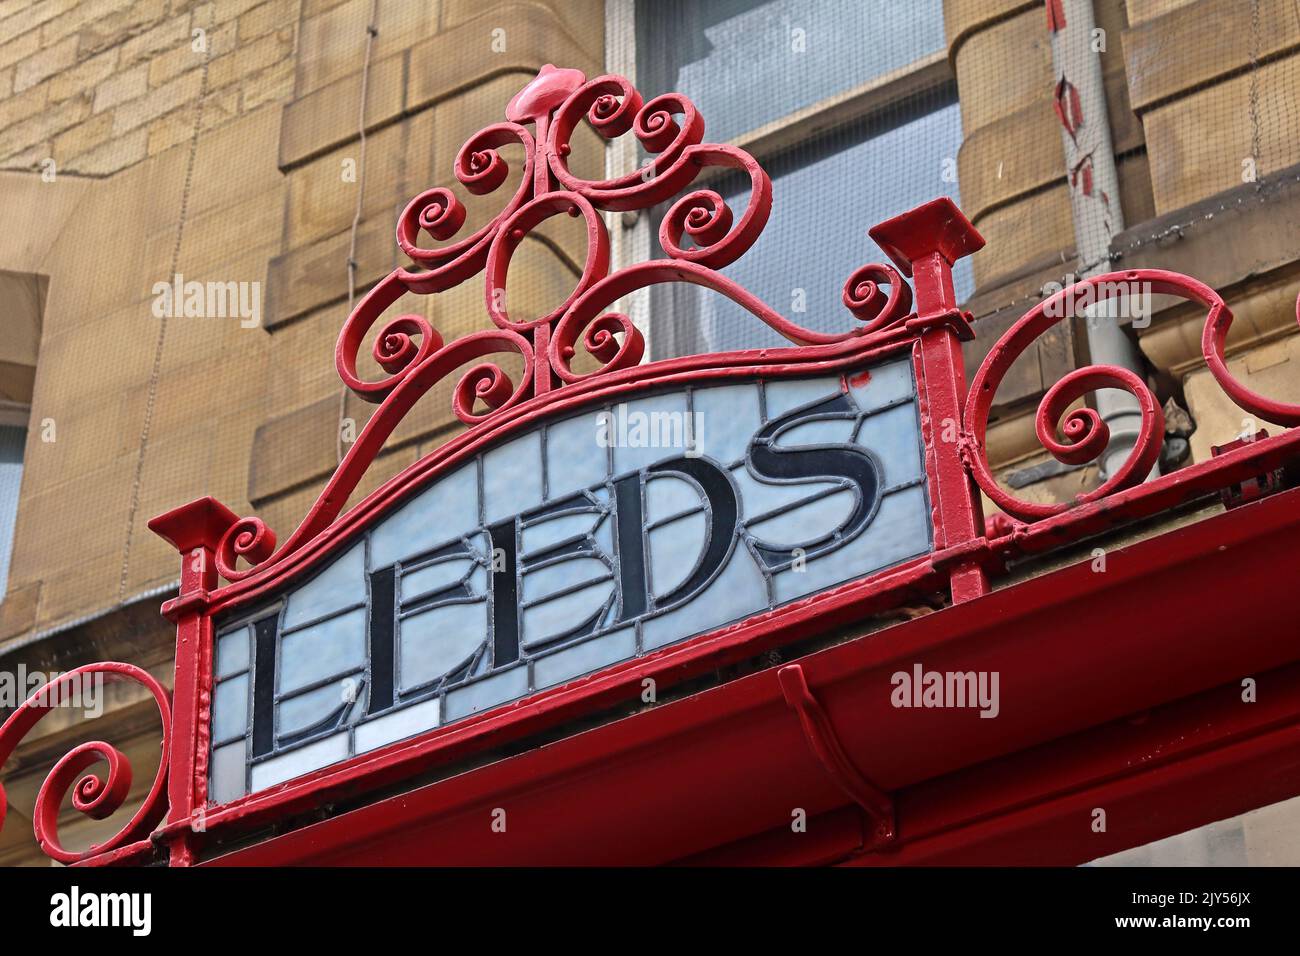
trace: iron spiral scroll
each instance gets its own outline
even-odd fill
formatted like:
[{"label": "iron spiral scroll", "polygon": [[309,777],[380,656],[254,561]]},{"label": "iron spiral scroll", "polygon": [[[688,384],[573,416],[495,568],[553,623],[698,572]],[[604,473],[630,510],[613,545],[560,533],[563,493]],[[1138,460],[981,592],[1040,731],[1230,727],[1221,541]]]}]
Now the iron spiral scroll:
[{"label": "iron spiral scroll", "polygon": [[[997,389],[1015,360],[1055,323],[1074,317],[1066,302],[1105,302],[1137,284],[1155,294],[1181,297],[1207,309],[1200,343],[1203,358],[1219,386],[1238,407],[1263,420],[1286,428],[1300,424],[1300,405],[1282,402],[1254,393],[1233,376],[1226,365],[1225,344],[1234,317],[1219,293],[1200,281],[1178,273],[1156,269],[1137,269],[1092,276],[1055,293],[1019,318],[988,353],[972,381],[966,402],[961,440],[965,464],[979,487],[998,508],[1020,521],[1033,522],[1109,496],[1144,482],[1159,458],[1164,434],[1164,412],[1153,391],[1143,378],[1128,369],[1107,365],[1095,365],[1074,369],[1049,388],[1038,406],[1034,428],[1040,444],[1057,460],[1066,464],[1083,464],[1098,459],[1110,440],[1109,428],[1095,409],[1089,407],[1069,408],[1078,399],[1100,388],[1124,389],[1138,401],[1142,424],[1129,455],[1119,469],[1098,487],[1065,502],[1041,503],[1018,498],[999,485],[989,465],[986,443],[987,428]],[[1300,296],[1295,310],[1300,324]]]},{"label": "iron spiral scroll", "polygon": [[[131,762],[120,750],[103,740],[93,740],[74,747],[53,766],[39,790],[33,814],[33,829],[40,848],[49,858],[65,864],[76,863],[147,838],[167,812],[166,786],[172,723],[168,693],[152,675],[135,665],[117,662],[104,662],[85,665],[59,675],[32,694],[9,717],[0,728],[0,769],[35,725],[53,709],[71,704],[77,684],[94,679],[133,683],[149,691],[157,707],[162,727],[160,762],[147,796],[128,821],[107,839],[78,852],[65,848],[60,840],[58,819],[62,804],[71,790],[74,810],[93,819],[102,820],[114,815],[125,803],[133,781]],[[0,782],[0,830],[4,826],[7,809],[7,798]],[[104,777],[84,772],[101,762],[107,765]]]}]

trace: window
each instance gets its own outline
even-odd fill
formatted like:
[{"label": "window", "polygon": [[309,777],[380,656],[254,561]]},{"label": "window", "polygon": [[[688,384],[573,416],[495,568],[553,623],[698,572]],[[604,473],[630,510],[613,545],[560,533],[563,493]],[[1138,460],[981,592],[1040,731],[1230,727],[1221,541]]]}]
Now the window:
[{"label": "window", "polygon": [[[946,57],[941,0],[920,0],[906,4],[873,0],[610,0],[609,70],[630,74],[645,98],[676,90],[690,97],[705,118],[707,141],[733,143],[750,151],[773,177],[773,211],[763,235],[740,260],[722,270],[794,321],[817,331],[847,331],[856,322],[839,301],[845,279],[863,263],[889,261],[865,234],[870,226],[942,194],[959,201],[955,169],[962,132],[954,82]],[[658,285],[627,308],[647,331],[653,360],[700,352],[779,346],[785,340],[723,296],[692,286]],[[662,255],[655,233],[666,206],[638,219],[615,246],[627,261]],[[740,215],[748,196],[748,183],[726,175],[707,180]],[[961,261],[954,275],[959,299],[969,295],[973,285],[968,259]],[[645,159],[621,154],[622,167]]]},{"label": "window", "polygon": [[6,592],[19,497],[26,432],[24,427],[14,425],[0,424],[0,600]]},{"label": "window", "polygon": [[23,466],[24,449],[32,404],[37,360],[41,339],[43,314],[48,279],[41,275],[0,270],[0,319],[5,333],[0,339],[0,602],[4,599],[8,588]]}]

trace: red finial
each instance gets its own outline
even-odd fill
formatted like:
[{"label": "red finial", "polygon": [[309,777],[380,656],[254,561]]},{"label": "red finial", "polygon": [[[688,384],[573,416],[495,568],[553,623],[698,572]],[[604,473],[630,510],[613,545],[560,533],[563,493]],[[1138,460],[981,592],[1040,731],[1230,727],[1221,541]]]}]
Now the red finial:
[{"label": "red finial", "polygon": [[512,122],[520,123],[539,120],[546,117],[557,108],[577,89],[585,82],[585,74],[580,70],[568,68],[558,68],[549,63],[542,67],[537,76],[511,99],[506,108],[506,118]]}]

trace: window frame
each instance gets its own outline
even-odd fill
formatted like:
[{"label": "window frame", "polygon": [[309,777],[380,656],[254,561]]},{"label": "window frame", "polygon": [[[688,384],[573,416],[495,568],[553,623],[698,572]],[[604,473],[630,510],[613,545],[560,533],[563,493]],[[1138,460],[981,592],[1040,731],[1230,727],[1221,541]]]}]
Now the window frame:
[{"label": "window frame", "polygon": [[26,444],[30,440],[31,424],[31,405],[9,400],[0,400],[0,428],[13,428],[21,430],[23,437],[23,449],[18,463],[19,469],[18,489],[15,498],[12,520],[6,520],[5,515],[0,512],[0,605],[8,595],[13,569],[12,562],[22,498],[22,483],[26,470]]}]

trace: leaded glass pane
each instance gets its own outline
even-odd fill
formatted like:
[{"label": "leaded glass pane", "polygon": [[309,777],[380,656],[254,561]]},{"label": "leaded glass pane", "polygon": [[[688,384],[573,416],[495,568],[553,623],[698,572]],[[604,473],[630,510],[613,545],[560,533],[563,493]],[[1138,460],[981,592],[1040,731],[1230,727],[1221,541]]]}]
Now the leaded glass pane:
[{"label": "leaded glass pane", "polygon": [[669,474],[652,476],[646,483],[645,492],[647,522],[654,524],[687,511],[699,509],[703,504],[700,491],[697,486],[684,478]]},{"label": "leaded glass pane", "polygon": [[225,803],[243,796],[246,792],[247,754],[247,743],[242,737],[234,743],[215,747],[211,758],[208,799],[216,803]]},{"label": "leaded glass pane", "polygon": [[250,635],[248,625],[242,625],[234,630],[220,635],[217,640],[216,662],[216,677],[220,679],[247,670],[249,665]]},{"label": "leaded glass pane", "polygon": [[628,628],[608,634],[599,640],[588,640],[568,646],[538,658],[534,666],[535,684],[538,689],[557,684],[631,657],[636,654],[636,638],[634,629]]},{"label": "leaded glass pane", "polygon": [[365,602],[364,546],[359,544],[352,547],[339,558],[332,562],[315,578],[292,594],[285,609],[283,626],[286,630],[319,619],[342,609]]},{"label": "leaded glass pane", "polygon": [[685,633],[698,633],[716,626],[740,619],[767,608],[768,600],[764,580],[745,548],[736,548],[721,574],[694,600],[664,614],[650,619],[644,624],[644,647],[649,649],[680,641]]},{"label": "leaded glass pane", "polygon": [[536,521],[531,522],[522,529],[522,546],[525,554],[532,554],[549,548],[567,539],[579,536],[584,536],[593,532],[604,516],[603,512],[594,508],[572,512],[565,512]]},{"label": "leaded glass pane", "polygon": [[770,518],[749,524],[752,533],[770,547],[791,549],[829,535],[846,521],[856,502],[856,495],[850,488],[819,496]]},{"label": "leaded glass pane", "polygon": [[358,678],[349,676],[280,702],[279,710],[279,734],[283,737],[300,733],[328,718],[336,715],[357,699],[360,686]]},{"label": "leaded glass pane", "polygon": [[476,559],[468,554],[462,557],[447,559],[403,574],[401,581],[401,598],[404,603],[442,591],[465,580],[477,565]]},{"label": "leaded glass pane", "polygon": [[447,475],[377,525],[370,538],[370,569],[386,567],[470,532],[480,525],[477,463],[472,462]]},{"label": "leaded glass pane", "polygon": [[321,740],[289,751],[253,766],[251,778],[253,791],[259,791],[320,768],[339,762],[348,756],[348,733],[343,731]]},{"label": "leaded glass pane", "polygon": [[[325,678],[344,673],[364,666],[366,649],[366,608],[360,608],[287,635],[282,639],[279,664],[280,692],[285,694]],[[364,586],[364,577],[360,578]]]},{"label": "leaded glass pane", "polygon": [[601,427],[599,423],[602,412],[591,412],[554,423],[548,426],[545,434],[548,495],[553,500],[594,485],[604,479],[608,473],[608,446],[600,444]]},{"label": "leaded glass pane", "polygon": [[651,555],[651,582],[652,592],[656,598],[667,595],[687,580],[698,562],[704,550],[709,529],[706,514],[697,512],[652,529],[647,538]]},{"label": "leaded glass pane", "polygon": [[483,455],[483,493],[485,520],[490,523],[536,506],[542,502],[541,435],[540,431],[535,431],[523,437],[509,442]]},{"label": "leaded glass pane", "polygon": [[743,457],[750,440],[761,425],[760,390],[756,384],[707,387],[692,392],[697,452],[726,465],[731,464]]},{"label": "leaded glass pane", "polygon": [[528,690],[527,667],[515,666],[511,668],[447,693],[445,705],[447,720],[455,720],[473,713],[491,708],[497,704],[523,696]]},{"label": "leaded glass pane", "polygon": [[404,691],[436,681],[468,663],[471,657],[484,644],[487,625],[487,605],[484,600],[441,605],[401,620],[399,645],[401,682],[399,686]]},{"label": "leaded glass pane", "polygon": [[438,725],[440,717],[441,698],[434,697],[376,718],[359,726],[355,731],[357,753],[363,753],[411,736]]},{"label": "leaded glass pane", "polygon": [[526,645],[534,645],[567,635],[604,608],[615,592],[613,580],[606,580],[528,607],[523,614],[523,639]]},{"label": "leaded glass pane", "polygon": [[584,584],[610,579],[611,575],[609,566],[597,557],[574,557],[525,572],[523,576],[523,597],[526,602],[541,601],[551,596]]},{"label": "leaded glass pane", "polygon": [[247,673],[221,682],[216,685],[213,701],[212,729],[214,740],[220,742],[245,735],[248,722],[248,707],[249,679]]}]

